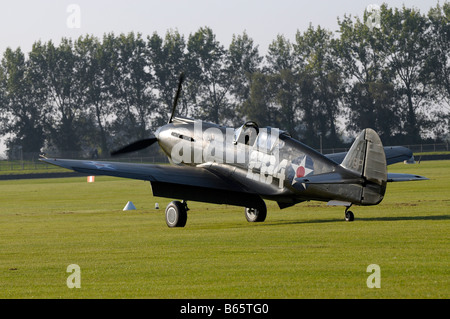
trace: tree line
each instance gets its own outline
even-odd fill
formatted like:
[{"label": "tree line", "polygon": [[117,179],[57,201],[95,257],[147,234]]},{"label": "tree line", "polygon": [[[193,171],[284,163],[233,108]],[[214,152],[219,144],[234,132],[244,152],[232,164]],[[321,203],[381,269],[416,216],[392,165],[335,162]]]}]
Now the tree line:
[{"label": "tree line", "polygon": [[297,31],[294,42],[279,34],[270,45],[266,54],[261,56],[258,47],[246,32],[233,36],[228,49],[220,44],[211,28],[203,27],[186,37],[175,30],[169,30],[164,37],[154,33],[144,38],[140,33],[104,34],[102,39],[89,35],[75,39],[63,38],[59,44],[37,41],[28,54],[7,47],[0,64],[0,135],[8,134],[7,145],[9,154],[19,146],[24,153],[46,151],[63,155],[69,152],[98,149],[100,156],[107,156],[112,149],[135,140],[148,137],[158,127],[166,123],[172,106],[179,74],[185,72],[186,79],[176,114],[236,127],[248,120],[282,129],[311,146],[317,147],[321,135],[325,147],[336,147],[345,144],[344,138],[370,126],[377,131],[386,145],[419,143],[427,139],[441,141],[448,138],[450,127],[450,4],[446,2],[430,9],[426,15],[414,8],[390,8],[385,4],[380,7],[378,20],[372,25],[373,13],[366,11],[362,19],[346,15],[338,20],[339,30],[335,32],[311,24],[305,32]]}]

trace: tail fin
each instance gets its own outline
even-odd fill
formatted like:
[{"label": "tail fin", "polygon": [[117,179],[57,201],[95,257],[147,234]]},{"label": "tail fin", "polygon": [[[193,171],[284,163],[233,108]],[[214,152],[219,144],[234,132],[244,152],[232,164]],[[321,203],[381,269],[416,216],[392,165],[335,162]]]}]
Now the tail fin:
[{"label": "tail fin", "polygon": [[345,168],[350,170],[360,175],[366,181],[362,187],[361,198],[361,204],[370,205],[378,204],[383,199],[386,188],[387,176],[386,158],[382,143],[377,133],[371,129],[364,129],[356,139],[343,161],[341,165]]}]

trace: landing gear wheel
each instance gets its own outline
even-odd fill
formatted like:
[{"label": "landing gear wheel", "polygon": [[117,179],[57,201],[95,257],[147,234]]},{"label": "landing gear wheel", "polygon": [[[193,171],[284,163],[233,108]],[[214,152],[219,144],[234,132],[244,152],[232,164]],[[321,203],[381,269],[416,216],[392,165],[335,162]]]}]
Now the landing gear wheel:
[{"label": "landing gear wheel", "polygon": [[169,203],[165,210],[166,222],[167,226],[172,228],[175,227],[183,227],[186,225],[187,219],[187,205],[178,201],[171,201],[173,202]]},{"label": "landing gear wheel", "polygon": [[258,208],[245,208],[245,215],[248,222],[264,222],[267,214],[267,210],[265,206],[264,208],[256,209]]},{"label": "landing gear wheel", "polygon": [[354,219],[354,215],[352,211],[346,211],[345,214],[345,220],[348,221],[353,221]]}]

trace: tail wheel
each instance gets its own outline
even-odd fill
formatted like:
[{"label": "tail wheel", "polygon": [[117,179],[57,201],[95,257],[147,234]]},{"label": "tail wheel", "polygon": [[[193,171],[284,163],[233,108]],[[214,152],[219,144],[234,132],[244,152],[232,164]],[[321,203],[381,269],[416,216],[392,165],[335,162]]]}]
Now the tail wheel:
[{"label": "tail wheel", "polygon": [[177,227],[183,227],[186,225],[187,219],[187,205],[178,201],[173,201],[167,205],[165,212],[166,219],[166,223],[170,228]]},{"label": "tail wheel", "polygon": [[245,208],[245,215],[248,222],[264,222],[266,218],[267,212],[266,206],[262,208]]},{"label": "tail wheel", "polygon": [[352,211],[346,211],[345,214],[345,220],[348,221],[353,221],[354,219],[354,215]]}]

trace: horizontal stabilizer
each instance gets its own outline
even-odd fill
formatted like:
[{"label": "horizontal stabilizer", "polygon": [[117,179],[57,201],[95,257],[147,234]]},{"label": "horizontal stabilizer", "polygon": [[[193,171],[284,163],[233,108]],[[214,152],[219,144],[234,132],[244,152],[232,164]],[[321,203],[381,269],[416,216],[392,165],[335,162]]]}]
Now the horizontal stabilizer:
[{"label": "horizontal stabilizer", "polygon": [[[384,148],[385,156],[387,165],[389,165],[400,162],[406,161],[410,162],[414,160],[413,154],[411,150],[405,147],[401,146],[389,146]],[[342,162],[347,154],[347,152],[341,152],[339,153],[326,154],[325,156],[339,164]]]},{"label": "horizontal stabilizer", "polygon": [[344,177],[341,173],[326,173],[325,174],[321,174],[308,176],[300,178],[295,178],[295,182],[303,184],[359,184],[363,182],[363,178],[357,176],[353,176],[349,175]]},{"label": "horizontal stabilizer", "polygon": [[409,174],[395,173],[388,173],[387,182],[400,182],[411,181],[430,180],[427,178],[422,176]]}]

